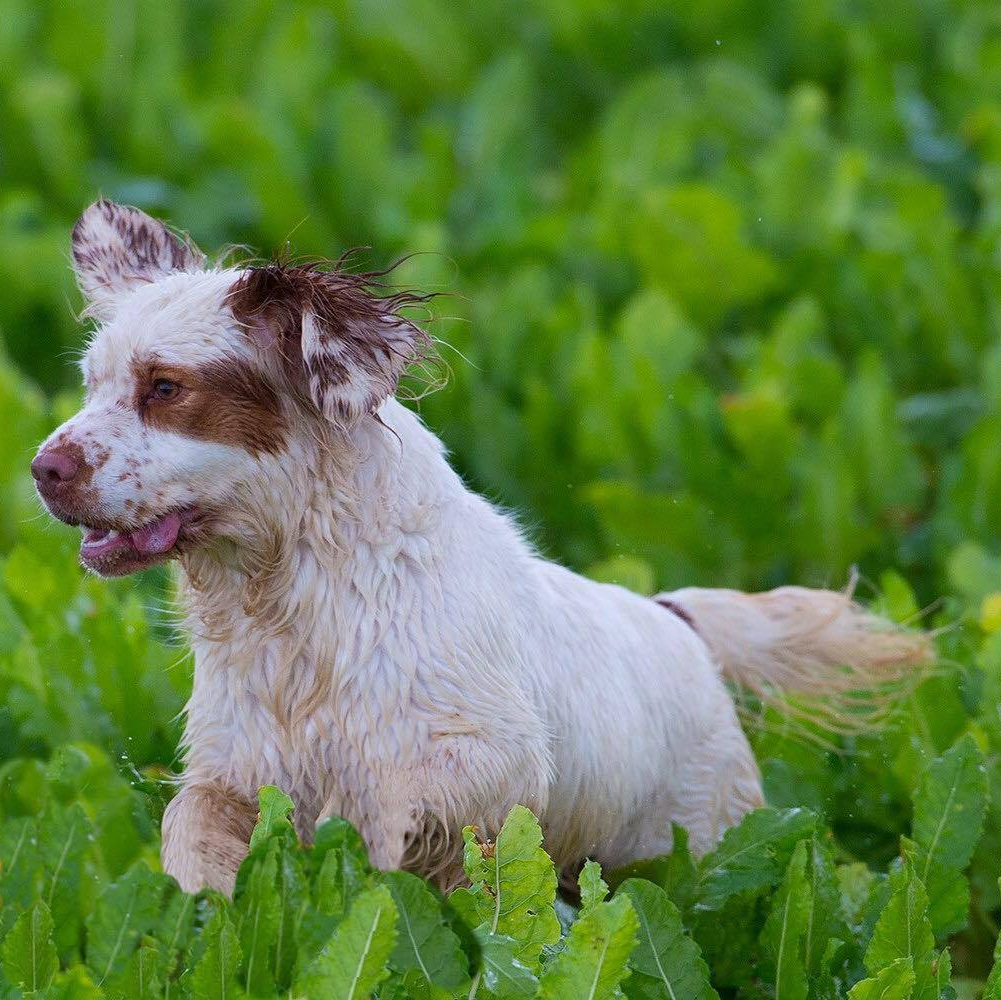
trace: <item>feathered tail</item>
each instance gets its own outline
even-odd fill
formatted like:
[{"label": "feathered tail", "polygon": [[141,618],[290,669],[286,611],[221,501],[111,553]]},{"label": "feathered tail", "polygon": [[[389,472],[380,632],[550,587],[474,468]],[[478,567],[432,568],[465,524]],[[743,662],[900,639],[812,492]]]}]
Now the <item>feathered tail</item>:
[{"label": "feathered tail", "polygon": [[852,728],[886,700],[879,696],[903,679],[914,678],[933,658],[933,645],[927,633],[900,627],[871,613],[853,600],[851,593],[789,586],[753,595],[732,590],[687,588],[653,598],[661,603],[681,609],[709,647],[726,677],[769,702],[780,699],[787,693],[805,695],[810,701],[823,700],[825,707],[821,721]]}]

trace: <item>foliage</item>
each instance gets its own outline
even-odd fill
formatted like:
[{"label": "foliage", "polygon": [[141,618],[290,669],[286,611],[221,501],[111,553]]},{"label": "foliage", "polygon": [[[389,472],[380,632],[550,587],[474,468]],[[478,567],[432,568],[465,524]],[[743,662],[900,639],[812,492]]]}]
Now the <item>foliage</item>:
[{"label": "foliage", "polygon": [[[682,913],[659,882],[628,877],[610,897],[599,866],[590,861],[580,876],[582,906],[565,929],[555,915],[555,870],[539,842],[539,826],[527,809],[515,806],[494,842],[480,842],[470,827],[465,832],[465,867],[470,883],[444,897],[413,875],[373,871],[359,840],[336,818],[320,826],[313,846],[301,846],[288,819],[288,799],[275,788],[263,788],[253,847],[241,867],[233,902],[208,891],[190,898],[171,879],[136,861],[92,899],[84,882],[68,883],[61,895],[66,912],[91,911],[70,939],[62,940],[50,914],[46,856],[67,847],[64,827],[40,825],[30,844],[6,853],[0,887],[29,886],[29,890],[5,898],[16,913],[0,950],[6,995],[56,996],[73,989],[111,998],[284,996],[314,998],[451,998],[569,1000],[626,997],[630,1000],[708,1000],[718,997],[704,955],[725,954],[727,937],[739,926],[740,940],[749,942],[739,968],[742,997],[812,1000],[892,995],[919,1000],[952,998],[950,951],[936,947],[927,893],[910,856],[896,863],[888,875],[868,873],[861,900],[849,863],[830,864],[830,833],[819,819],[805,826],[801,810],[766,810],[750,814],[699,866],[704,873],[726,870],[742,850],[757,878],[734,885],[721,922],[718,883],[703,877]],[[953,763],[948,756],[934,761],[917,793],[916,816],[935,806],[934,777]],[[86,838],[77,863],[98,869],[98,842]],[[329,867],[357,873],[347,881],[327,878]],[[803,834],[790,845],[788,831]]]},{"label": "foliage", "polygon": [[[0,29],[0,747],[0,996],[201,998],[377,992],[383,1000],[546,996],[883,998],[1001,996],[1001,962],[991,973],[1001,905],[1001,352],[997,245],[1001,229],[1001,31],[996,5],[980,0],[888,4],[512,0],[456,6],[423,1],[309,0],[300,3],[4,0]],[[373,873],[352,829],[331,820],[308,849],[297,844],[286,798],[269,790],[234,902],[186,895],[157,871],[158,821],[168,796],[191,667],[171,619],[169,582],[161,575],[111,584],[80,575],[70,533],[39,518],[26,465],[36,441],[73,409],[78,391],[70,356],[82,343],[66,250],[72,220],[98,191],[164,215],[212,251],[230,242],[323,255],[370,243],[376,265],[413,251],[392,280],[446,293],[429,308],[449,386],[415,404],[445,440],[467,481],[524,515],[539,548],[581,571],[647,592],[693,584],[758,588],[785,582],[838,585],[859,565],[864,596],[893,617],[939,627],[940,666],[872,732],[833,736],[775,708],[748,707],[769,806],[751,816],[706,859],[692,859],[680,829],[671,855],[616,872],[584,871],[580,912],[570,926],[535,819],[518,809],[487,856],[473,831],[465,842],[471,884],[446,898],[414,876]]]}]

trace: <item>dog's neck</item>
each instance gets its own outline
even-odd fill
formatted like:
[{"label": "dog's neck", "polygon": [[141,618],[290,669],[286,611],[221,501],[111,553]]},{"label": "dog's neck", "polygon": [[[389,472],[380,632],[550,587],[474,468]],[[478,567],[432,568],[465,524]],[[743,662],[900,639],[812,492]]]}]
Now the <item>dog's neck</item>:
[{"label": "dog's neck", "polygon": [[182,556],[182,586],[192,633],[207,639],[223,639],[235,630],[273,636],[292,630],[300,642],[308,629],[309,615],[324,614],[309,583],[322,576],[321,593],[329,594],[328,604],[336,603],[338,588],[354,586],[361,577],[374,586],[378,572],[390,572],[407,538],[431,536],[438,528],[443,506],[465,489],[445,459],[443,447],[412,412],[391,399],[374,415],[362,420],[348,431],[320,428],[296,441],[288,452],[272,460],[267,493],[246,498],[246,516],[226,537]]}]

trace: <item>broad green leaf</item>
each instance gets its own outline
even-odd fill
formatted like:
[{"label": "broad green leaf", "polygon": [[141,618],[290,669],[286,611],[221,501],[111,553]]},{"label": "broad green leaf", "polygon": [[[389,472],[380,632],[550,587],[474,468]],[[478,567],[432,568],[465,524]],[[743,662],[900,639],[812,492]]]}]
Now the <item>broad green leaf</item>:
[{"label": "broad green leaf", "polygon": [[985,984],[983,994],[982,1000],[1001,1000],[1001,936],[999,936],[996,941],[993,953],[993,964]]},{"label": "broad green leaf", "polygon": [[854,931],[862,926],[874,881],[873,873],[864,864],[856,862],[837,866],[837,880],[840,897],[840,912],[845,921]]},{"label": "broad green leaf", "polygon": [[715,910],[720,908],[729,897],[737,893],[779,884],[796,844],[813,834],[816,824],[815,814],[803,809],[782,810],[763,808],[748,814],[739,825],[726,832],[718,848],[704,858],[701,865],[697,905],[703,909]]},{"label": "broad green leaf", "polygon": [[601,866],[595,862],[590,860],[585,863],[578,877],[578,883],[581,900],[581,912],[586,913],[599,903],[603,902],[608,897],[609,887],[602,877]]},{"label": "broad green leaf", "polygon": [[937,1000],[943,996],[948,1000],[953,1000],[954,994],[952,979],[952,963],[950,951],[946,948],[941,951],[933,964],[934,982],[934,990],[931,994],[933,1000]]},{"label": "broad green leaf", "polygon": [[195,897],[180,890],[175,884],[171,884],[166,891],[167,904],[163,907],[161,916],[152,933],[159,945],[161,960],[161,970],[164,977],[169,978],[177,969],[180,956],[186,952],[194,930],[195,910]]},{"label": "broad green leaf", "polygon": [[707,964],[712,971],[712,980],[715,987],[749,987],[755,977],[754,964],[747,961],[748,955],[757,954],[760,948],[759,937],[764,917],[763,903],[756,889],[731,896],[720,910],[694,910],[692,936],[698,945]]},{"label": "broad green leaf", "polygon": [[806,1000],[809,988],[808,979],[806,941],[812,909],[812,899],[807,874],[807,842],[801,841],[794,850],[784,881],[775,895],[761,937],[764,952],[767,957],[765,977],[774,987],[776,1000]]},{"label": "broad green leaf", "polygon": [[122,971],[102,984],[105,991],[110,996],[123,996],[131,1000],[158,1000],[164,995],[164,986],[161,977],[164,962],[157,941],[152,938],[144,938],[137,949],[132,954]]},{"label": "broad green leaf", "polygon": [[325,853],[314,883],[314,898],[317,909],[322,913],[337,916],[345,911],[353,898],[362,890],[366,883],[366,869],[360,866],[356,853],[342,847],[331,847]]},{"label": "broad green leaf", "polygon": [[830,845],[817,834],[808,845],[809,912],[806,932],[805,949],[808,971],[814,974],[819,974],[830,940],[848,940],[851,936],[843,911],[843,901]]},{"label": "broad green leaf", "polygon": [[474,932],[479,949],[480,968],[475,977],[468,995],[470,999],[487,1000],[527,1000],[536,996],[539,985],[537,977],[518,957],[520,943],[504,935],[492,934],[486,925],[482,925]]},{"label": "broad green leaf", "polygon": [[913,839],[918,848],[914,860],[917,875],[926,886],[930,901],[930,918],[935,935],[942,937],[960,930],[966,924],[969,900],[963,872],[968,865],[982,828],[987,802],[987,777],[983,755],[968,733],[941,757],[932,761],[925,772],[914,799]]},{"label": "broad green leaf", "polygon": [[617,894],[626,894],[631,901],[638,918],[638,942],[629,959],[631,974],[622,987],[627,996],[637,1000],[719,1000],[709,981],[709,971],[696,944],[684,932],[680,913],[663,888],[639,879],[627,879],[618,889]]},{"label": "broad green leaf", "polygon": [[[301,971],[317,956],[351,903],[370,883],[368,858],[364,843],[354,828],[344,820],[336,817],[325,820],[317,829],[313,848],[307,852],[302,867],[289,861],[283,875],[283,895],[286,901],[282,927],[293,926],[297,951],[292,961],[294,968]],[[312,899],[299,898],[304,887],[299,875],[306,881],[305,888]],[[282,975],[288,976],[292,970],[287,963]],[[283,856],[288,862],[290,855],[287,851]]]},{"label": "broad green leaf", "polygon": [[629,973],[628,960],[637,940],[638,920],[629,897],[624,894],[606,902],[597,903],[579,918],[571,928],[565,947],[552,961],[540,977],[539,1000],[608,1000],[618,993],[620,984]]},{"label": "broad green leaf", "polygon": [[916,979],[911,958],[899,958],[884,968],[873,977],[860,981],[848,992],[849,1000],[909,1000],[912,996]]},{"label": "broad green leaf", "polygon": [[268,785],[259,789],[259,816],[251,836],[249,847],[251,852],[275,833],[283,831],[290,831],[294,832],[289,818],[294,808],[294,803],[289,796],[274,786]]},{"label": "broad green leaf", "polygon": [[698,868],[688,846],[688,832],[682,827],[674,823],[672,849],[670,854],[651,859],[642,860],[614,871],[606,876],[613,890],[628,878],[645,879],[654,882],[666,891],[670,899],[682,913],[686,913],[693,902],[699,883]]},{"label": "broad green leaf", "polygon": [[416,876],[403,872],[390,872],[383,875],[383,880],[391,892],[398,915],[398,934],[395,947],[389,959],[390,968],[401,975],[415,968],[433,985],[446,989],[454,989],[468,979],[467,961],[458,938],[444,920],[440,903],[427,885]]},{"label": "broad green leaf", "polygon": [[241,954],[238,936],[227,911],[227,906],[217,909],[202,932],[203,950],[189,977],[189,983],[192,1000],[238,1000],[246,995],[238,981],[238,971],[241,964]]},{"label": "broad green leaf", "polygon": [[485,845],[478,842],[473,831],[467,827],[463,832],[465,847],[464,859],[467,873],[474,884],[472,896],[479,922],[487,924],[491,933],[512,937],[520,943],[519,959],[531,969],[537,968],[542,947],[559,939],[560,928],[554,907],[557,882],[554,865],[542,847],[542,833],[538,821],[527,808],[518,805],[511,810],[494,845]]},{"label": "broad green leaf", "polygon": [[34,818],[24,817],[0,821],[0,900],[3,904],[0,908],[0,941],[23,910],[29,909],[38,897],[42,874],[42,866],[37,846],[37,827]]},{"label": "broad green leaf", "polygon": [[34,906],[19,917],[4,940],[2,948],[3,971],[9,981],[27,991],[41,990],[48,986],[59,968],[59,964],[55,945],[52,938],[53,922],[49,909],[43,901],[38,901]]},{"label": "broad green leaf", "polygon": [[160,903],[166,883],[165,877],[152,873],[144,864],[138,864],[101,893],[87,922],[87,962],[99,985],[123,969],[142,935],[151,931],[158,921],[160,913]]},{"label": "broad green leaf", "polygon": [[[968,921],[970,902],[970,884],[964,872],[934,865],[930,868],[928,882],[926,888],[929,898],[929,915],[935,934],[938,939],[958,932],[964,928]],[[920,857],[920,852],[915,852],[915,864],[917,868]]]},{"label": "broad green leaf", "polygon": [[44,871],[42,889],[42,896],[52,912],[57,947],[61,952],[75,946],[80,916],[80,885],[83,857],[88,847],[91,826],[81,806],[75,803],[67,808],[51,802],[38,825],[38,848]]},{"label": "broad green leaf", "polygon": [[321,868],[329,851],[340,850],[345,858],[345,868],[365,874],[369,869],[369,861],[365,843],[355,828],[345,820],[338,817],[331,817],[319,824],[315,832],[312,850],[310,854],[311,869],[313,874]]},{"label": "broad green leaf", "polygon": [[96,747],[81,742],[60,747],[53,755],[46,768],[46,783],[55,798],[64,803],[77,800],[87,813],[93,827],[94,849],[99,855],[109,877],[114,878],[124,873],[140,855],[144,845],[143,828],[147,822],[144,802],[108,756]]},{"label": "broad green leaf", "polygon": [[900,959],[910,959],[915,977],[914,1000],[938,1000],[938,957],[934,949],[934,937],[928,916],[928,899],[922,884],[909,862],[891,876],[892,893],[876,924],[871,941],[865,953],[865,965],[870,974],[876,975]]},{"label": "broad green leaf", "polygon": [[234,918],[243,960],[241,972],[249,993],[269,995],[275,991],[274,952],[282,916],[282,908],[277,884],[280,844],[276,841],[263,841],[259,839],[258,845],[241,865],[241,874],[234,900]]},{"label": "broad green leaf", "polygon": [[277,889],[280,905],[279,918],[274,945],[274,967],[276,980],[280,989],[287,989],[291,982],[294,966],[299,953],[298,943],[303,920],[310,901],[310,893],[303,854],[294,840],[282,839],[279,847],[277,877]]},{"label": "broad green leaf", "polygon": [[45,1000],[104,1000],[108,996],[93,980],[84,966],[76,965],[63,972],[57,973],[44,996]]},{"label": "broad green leaf", "polygon": [[346,1000],[363,1000],[389,975],[388,960],[395,946],[397,934],[397,911],[390,892],[386,886],[378,886],[360,894],[330,940],[297,980],[293,993],[315,1000],[337,997]]}]

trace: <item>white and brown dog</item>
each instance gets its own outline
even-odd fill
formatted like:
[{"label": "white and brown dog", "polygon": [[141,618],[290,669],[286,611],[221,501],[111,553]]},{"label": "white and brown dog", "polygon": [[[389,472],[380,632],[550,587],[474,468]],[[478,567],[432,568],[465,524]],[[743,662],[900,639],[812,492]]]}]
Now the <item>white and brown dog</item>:
[{"label": "white and brown dog", "polygon": [[581,577],[534,554],[510,518],[465,488],[433,433],[392,397],[401,373],[427,346],[427,336],[400,312],[414,297],[375,295],[367,278],[334,266],[209,266],[196,248],[138,210],[101,200],[86,210],[73,231],[72,250],[77,277],[98,326],[83,357],[86,404],[42,445],[31,467],[50,513],[82,529],[82,563],[101,575],[122,575],[176,557],[196,667],[186,718],[186,774],[163,819],[163,865],[186,889],[232,889],[254,819],[257,787],[273,782],[294,796],[298,828],[307,839],[318,819],[337,813],[357,825],[380,868],[409,868],[451,884],[461,876],[461,826],[470,822],[493,834],[513,803],[523,803],[539,814],[556,864],[569,868],[588,855],[613,866],[669,849],[673,822],[688,827],[696,851],[708,850],[727,827],[762,802],[759,774],[723,678],[760,690],[846,691],[900,672],[929,655],[926,638],[879,623],[840,593],[789,588],[758,595],[691,588],[651,599]]}]

